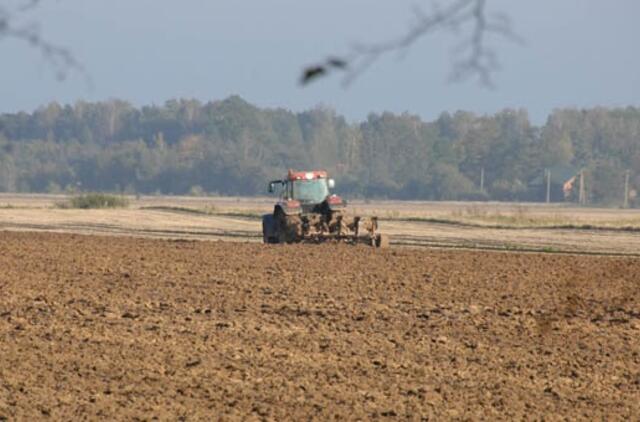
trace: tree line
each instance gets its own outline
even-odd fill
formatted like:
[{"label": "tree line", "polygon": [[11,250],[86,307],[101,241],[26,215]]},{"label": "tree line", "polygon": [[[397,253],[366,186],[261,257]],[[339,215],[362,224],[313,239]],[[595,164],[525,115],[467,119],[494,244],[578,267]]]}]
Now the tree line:
[{"label": "tree line", "polygon": [[331,109],[320,107],[298,113],[283,109],[259,108],[236,96],[206,104],[195,100],[171,100],[162,105],[137,108],[119,99],[95,103],[79,102],[73,105],[50,104],[31,112],[0,114],[0,192],[104,191],[129,193],[251,195],[265,194],[266,181],[283,176],[288,168],[303,169],[324,168],[335,177],[339,192],[352,197],[400,199],[544,201],[546,196],[546,175],[550,173],[551,201],[576,201],[576,192],[567,189],[567,181],[582,171],[588,203],[622,204],[627,171],[630,206],[638,206],[634,190],[640,187],[640,108],[556,109],[542,126],[532,125],[525,110],[504,110],[492,115],[480,115],[469,112],[443,113],[433,121],[425,121],[413,114],[371,113],[365,121],[352,123]]}]

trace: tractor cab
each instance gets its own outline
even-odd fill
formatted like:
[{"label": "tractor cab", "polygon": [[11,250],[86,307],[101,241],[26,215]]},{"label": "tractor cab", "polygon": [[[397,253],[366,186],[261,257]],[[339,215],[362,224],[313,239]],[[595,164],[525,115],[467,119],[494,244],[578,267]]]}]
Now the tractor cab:
[{"label": "tractor cab", "polygon": [[281,201],[297,201],[304,205],[315,205],[320,204],[331,196],[330,190],[335,186],[334,180],[328,178],[326,171],[295,172],[290,170],[285,180],[278,180],[269,182],[269,192],[274,193],[278,189]]}]

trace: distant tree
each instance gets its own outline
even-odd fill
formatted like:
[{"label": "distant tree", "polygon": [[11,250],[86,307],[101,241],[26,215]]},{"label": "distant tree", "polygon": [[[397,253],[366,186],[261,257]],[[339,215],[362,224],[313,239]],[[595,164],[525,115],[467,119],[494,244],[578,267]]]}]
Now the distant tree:
[{"label": "distant tree", "polygon": [[[479,116],[468,112],[444,113],[433,122],[426,122],[413,114],[373,113],[362,123],[350,123],[330,109],[318,108],[298,113],[280,109],[260,109],[236,96],[224,100],[202,104],[185,100],[172,100],[161,106],[137,108],[117,100],[98,103],[78,103],[72,106],[53,103],[29,113],[0,113],[0,191],[58,191],[70,186],[73,190],[188,194],[195,185],[205,191],[231,195],[264,193],[264,180],[281,177],[287,168],[326,168],[337,178],[340,192],[358,196],[412,199],[458,199],[539,200],[544,169],[562,167],[564,172],[584,170],[586,190],[590,201],[605,204],[622,203],[625,174],[629,170],[630,190],[637,192],[640,178],[640,109],[631,107],[623,109],[556,110],[542,127],[532,126],[524,110],[505,110],[492,115]],[[482,174],[484,190],[479,189]]]}]

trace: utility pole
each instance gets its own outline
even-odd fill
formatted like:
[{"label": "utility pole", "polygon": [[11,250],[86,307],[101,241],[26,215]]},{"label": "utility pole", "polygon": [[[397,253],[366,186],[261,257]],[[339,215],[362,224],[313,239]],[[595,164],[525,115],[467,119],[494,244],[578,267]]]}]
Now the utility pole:
[{"label": "utility pole", "polygon": [[550,169],[545,169],[546,183],[546,203],[550,203],[550,197],[551,179],[551,173]]},{"label": "utility pole", "polygon": [[625,173],[624,194],[624,203],[623,207],[628,209],[629,203],[629,187],[630,171],[628,168]]},{"label": "utility pole", "polygon": [[483,192],[484,192],[484,167],[481,168],[480,179],[480,191]]},{"label": "utility pole", "polygon": [[586,202],[585,193],[586,193],[584,185],[584,170],[580,170],[580,178],[579,199],[579,204],[583,205],[587,203]]}]

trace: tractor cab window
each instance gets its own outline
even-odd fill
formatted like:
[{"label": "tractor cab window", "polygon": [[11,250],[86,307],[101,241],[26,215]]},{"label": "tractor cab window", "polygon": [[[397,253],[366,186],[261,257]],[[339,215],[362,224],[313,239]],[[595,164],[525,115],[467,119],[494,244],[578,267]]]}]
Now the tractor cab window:
[{"label": "tractor cab window", "polygon": [[329,190],[327,184],[327,180],[323,178],[324,179],[302,180],[297,180],[292,182],[293,193],[293,198],[304,203],[321,203],[329,194]]}]

